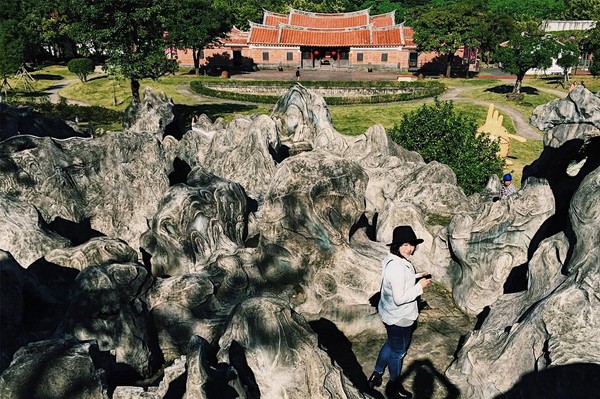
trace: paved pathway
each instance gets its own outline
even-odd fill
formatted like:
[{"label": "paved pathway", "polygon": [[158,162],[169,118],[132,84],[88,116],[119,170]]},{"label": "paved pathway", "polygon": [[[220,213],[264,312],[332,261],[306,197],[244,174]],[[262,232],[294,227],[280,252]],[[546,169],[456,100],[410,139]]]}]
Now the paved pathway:
[{"label": "paved pathway", "polygon": [[[541,140],[542,138],[543,132],[533,127],[521,112],[511,107],[503,105],[498,105],[494,104],[495,108],[507,114],[513,121],[517,134],[529,140]],[[489,102],[475,99],[460,97],[460,94],[468,90],[472,90],[476,87],[461,87],[449,90],[439,97],[442,100],[450,100],[458,102],[466,102],[488,107],[490,103]]]}]

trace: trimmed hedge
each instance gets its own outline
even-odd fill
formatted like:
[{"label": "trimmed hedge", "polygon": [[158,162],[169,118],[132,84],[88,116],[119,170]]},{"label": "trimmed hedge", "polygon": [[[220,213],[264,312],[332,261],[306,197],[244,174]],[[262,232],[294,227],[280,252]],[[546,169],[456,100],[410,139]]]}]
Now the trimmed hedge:
[{"label": "trimmed hedge", "polygon": [[[445,89],[442,83],[435,81],[396,82],[384,81],[307,81],[302,83],[303,86],[314,88],[327,88],[331,87],[352,88],[379,88],[384,87],[407,88],[416,89],[410,92],[395,94],[354,97],[324,97],[325,101],[330,105],[369,104],[392,102],[397,102],[437,96],[444,92]],[[280,96],[267,95],[260,95],[218,90],[207,87],[198,81],[192,81],[190,86],[193,91],[199,94],[212,97],[247,102],[274,104],[279,100]],[[243,86],[259,86],[284,87],[288,85],[278,81],[224,81],[219,83],[220,85]]]}]

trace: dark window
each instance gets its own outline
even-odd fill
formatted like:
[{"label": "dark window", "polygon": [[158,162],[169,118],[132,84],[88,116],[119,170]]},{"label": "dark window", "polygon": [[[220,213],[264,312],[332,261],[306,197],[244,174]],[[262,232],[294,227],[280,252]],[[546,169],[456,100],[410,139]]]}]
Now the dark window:
[{"label": "dark window", "polygon": [[287,52],[287,61],[293,61],[293,53],[291,52]]},{"label": "dark window", "polygon": [[263,52],[262,55],[262,60],[264,61],[268,61],[269,59],[269,52]]},{"label": "dark window", "polygon": [[346,51],[341,51],[339,55],[340,60],[348,60],[349,58],[349,53]]},{"label": "dark window", "polygon": [[363,53],[357,53],[357,62],[363,62]]},{"label": "dark window", "polygon": [[409,67],[417,67],[418,63],[418,53],[414,52],[411,52],[409,55]]},{"label": "dark window", "polygon": [[203,59],[205,58],[204,51],[205,50],[200,50],[199,55],[199,59]]},{"label": "dark window", "polygon": [[383,62],[387,62],[388,60],[388,54],[386,53],[382,53],[381,56],[381,61]]}]

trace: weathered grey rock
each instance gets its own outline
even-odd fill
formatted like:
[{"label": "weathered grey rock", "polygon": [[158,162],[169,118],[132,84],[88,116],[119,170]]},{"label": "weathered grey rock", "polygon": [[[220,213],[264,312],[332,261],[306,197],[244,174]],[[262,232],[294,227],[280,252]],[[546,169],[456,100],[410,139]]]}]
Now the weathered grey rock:
[{"label": "weathered grey rock", "polygon": [[150,229],[141,237],[141,247],[152,256],[152,273],[156,276],[173,276],[196,272],[213,262],[220,256],[233,254],[237,249],[243,247],[243,239],[246,215],[246,198],[244,190],[240,185],[218,177],[198,167],[189,173],[187,184],[178,184],[170,188],[165,197],[160,202],[157,213],[149,224]]},{"label": "weathered grey rock", "polygon": [[107,386],[103,369],[95,369],[94,362],[96,347],[91,343],[82,343],[75,340],[51,340],[32,343],[22,348],[15,354],[14,359],[9,368],[0,375],[0,394],[1,398],[22,399],[35,399],[39,398],[58,399],[70,398],[77,399],[108,399]]},{"label": "weathered grey rock", "polygon": [[40,282],[30,270],[22,268],[10,253],[0,250],[0,305],[0,332],[2,339],[2,344],[0,348],[0,372],[7,368],[15,352],[22,346],[32,341],[45,338],[49,334],[45,330],[58,323],[46,320],[54,315],[53,309],[60,306],[60,300],[50,289]]},{"label": "weathered grey rock", "polygon": [[45,257],[46,260],[54,264],[75,269],[80,270],[92,265],[100,266],[115,263],[123,263],[136,262],[138,258],[137,252],[122,240],[105,237],[96,237],[79,246],[62,249],[56,249],[48,253]]},{"label": "weathered grey rock", "polygon": [[275,122],[282,138],[282,142],[290,141],[294,143],[303,142],[309,143],[313,149],[321,149],[337,154],[343,154],[349,146],[346,140],[334,129],[327,105],[322,97],[296,82],[277,103],[271,117]]},{"label": "weathered grey rock", "polygon": [[100,350],[113,352],[116,362],[123,367],[122,374],[145,377],[151,376],[161,361],[161,355],[158,351],[156,338],[152,333],[150,316],[145,301],[145,296],[152,283],[152,279],[143,267],[135,264],[113,264],[106,266],[91,266],[84,269],[77,277],[71,289],[69,300],[69,309],[65,327],[66,332],[80,340],[96,340]]},{"label": "weathered grey rock", "polygon": [[364,134],[351,138],[347,138],[349,146],[343,155],[344,158],[351,159],[357,162],[365,169],[389,166],[390,157],[394,157],[403,162],[424,163],[423,158],[416,152],[406,150],[394,143],[386,133],[382,125],[374,125],[367,130]]},{"label": "weathered grey rock", "polygon": [[503,294],[505,283],[512,269],[527,262],[529,245],[541,226],[555,211],[554,199],[548,183],[544,181],[535,181],[531,179],[518,193],[496,202],[489,202],[473,213],[463,213],[456,216],[448,227],[448,235],[453,254],[460,266],[461,272],[453,290],[453,296],[457,305],[467,314],[475,315],[494,302]]},{"label": "weathered grey rock", "polygon": [[71,137],[89,137],[89,134],[73,129],[70,125],[59,119],[48,117],[41,114],[28,107],[14,107],[0,102],[0,142],[19,135],[27,135],[41,137],[51,137],[61,139],[65,139]]},{"label": "weathered grey rock", "polygon": [[577,139],[587,140],[593,137],[600,137],[600,96],[591,92],[579,84],[575,89],[569,92],[566,97],[554,100],[546,104],[537,107],[534,111],[531,118],[531,123],[539,129],[545,131],[544,140],[544,145],[549,147],[558,148],[570,140]]},{"label": "weathered grey rock", "polygon": [[64,238],[50,231],[43,229],[44,222],[35,207],[22,200],[12,195],[0,193],[0,230],[2,233],[0,236],[0,248],[11,253],[20,264],[27,267],[36,260],[40,258],[55,249],[65,248],[70,245],[70,242]]},{"label": "weathered grey rock", "polygon": [[163,92],[159,93],[155,93],[149,86],[144,89],[142,102],[133,102],[126,108],[123,124],[125,132],[136,134],[141,133],[149,133],[155,136],[160,141],[166,133],[169,133],[170,126],[173,122],[175,118],[174,111],[174,104]]},{"label": "weathered grey rock", "polygon": [[[158,386],[143,387],[125,386],[117,386],[112,395],[112,399],[165,399],[171,397],[177,392],[181,392],[183,383],[181,380],[186,374],[186,356],[175,359],[171,365],[165,368],[162,378]],[[198,399],[205,399],[199,396]]]},{"label": "weathered grey rock", "polygon": [[[500,295],[486,294],[495,298],[489,302],[489,314],[481,314],[479,327],[467,336],[447,374],[451,381],[458,386],[464,396],[472,398],[562,397],[594,397],[597,393],[597,378],[600,361],[600,340],[598,336],[600,304],[596,293],[600,287],[600,254],[597,244],[600,238],[600,158],[597,153],[598,138],[589,134],[590,130],[578,127],[583,123],[593,125],[592,118],[597,112],[593,105],[597,100],[586,90],[579,87],[562,100],[558,100],[536,110],[536,120],[540,127],[550,129],[546,143],[554,148],[546,147],[540,158],[523,175],[546,177],[553,194],[531,195],[531,183],[539,187],[540,181],[528,176],[525,187],[519,193],[492,205],[525,197],[536,202],[537,210],[543,210],[550,203],[542,197],[552,198],[555,203],[552,216],[538,227],[534,237],[523,233],[529,230],[522,223],[508,222],[523,232],[503,240],[513,248],[511,257],[524,252],[519,241],[528,246],[525,262],[510,260],[527,273],[519,276],[522,285],[519,290]],[[462,251],[467,248],[454,241],[453,230],[458,222],[458,216],[449,227],[450,248],[454,251],[462,269],[460,278],[464,278],[468,255]],[[484,281],[488,287],[503,274],[490,271],[484,276],[472,274],[471,281],[477,285],[469,289],[472,304],[482,286],[476,281]],[[494,218],[485,206],[484,215],[498,227],[507,222],[501,212],[494,212]],[[483,246],[485,239],[483,235],[477,246],[469,245],[469,251],[491,252]],[[460,298],[456,299],[469,301],[459,282],[457,286]],[[532,220],[535,216],[519,209],[519,214]],[[496,254],[497,264],[501,265],[506,254]],[[500,237],[486,233],[488,242]],[[477,229],[478,234],[485,233],[485,229]],[[476,254],[471,252],[472,260],[477,260]],[[480,264],[489,263],[481,259]]]},{"label": "weathered grey rock", "polygon": [[263,283],[258,270],[254,265],[254,257],[250,251],[240,250],[234,255],[221,257],[198,273],[189,273],[182,276],[167,278],[157,278],[147,295],[148,307],[157,331],[160,348],[166,360],[171,360],[187,352],[189,341],[196,335],[204,337],[212,342],[221,332],[222,325],[228,318],[232,309],[241,301],[254,294]]},{"label": "weathered grey rock", "polygon": [[8,166],[0,170],[0,192],[12,195],[35,206],[40,212],[47,223],[59,218],[76,223],[89,220],[91,228],[109,236],[123,239],[130,245],[137,248],[140,236],[147,228],[147,221],[156,211],[159,200],[168,187],[167,166],[159,142],[148,134],[128,135],[119,132],[93,139],[74,139],[59,141],[48,138],[17,137],[0,144],[3,162]]},{"label": "weathered grey rock", "polygon": [[201,164],[212,173],[242,185],[251,197],[259,199],[263,197],[275,173],[276,165],[273,155],[279,151],[280,143],[275,123],[272,119],[264,115],[253,118],[237,116],[228,126],[223,134],[216,135],[212,138],[210,148]]},{"label": "weathered grey rock", "polygon": [[[293,398],[365,398],[347,380],[340,370],[333,365],[325,353],[317,349],[317,338],[304,318],[292,310],[287,302],[279,298],[269,296],[249,299],[236,308],[231,320],[219,341],[220,350],[217,357],[221,361],[230,361],[230,347],[236,343],[244,350],[239,355],[244,357],[253,375],[253,379],[260,392],[260,397],[265,399],[286,397]],[[252,397],[247,393],[242,397]],[[245,386],[253,386],[247,382]]]}]

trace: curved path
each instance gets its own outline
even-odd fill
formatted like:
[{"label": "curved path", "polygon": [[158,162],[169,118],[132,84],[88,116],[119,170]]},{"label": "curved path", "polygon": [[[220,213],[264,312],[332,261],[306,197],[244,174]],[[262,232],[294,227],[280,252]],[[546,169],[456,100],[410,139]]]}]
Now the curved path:
[{"label": "curved path", "polygon": [[[494,105],[494,107],[508,115],[513,121],[517,134],[529,140],[542,140],[543,132],[533,127],[521,112],[511,107],[503,105]],[[460,94],[466,91],[475,89],[477,87],[460,87],[449,90],[439,97],[440,100],[450,100],[460,102],[467,102],[483,106],[487,108],[491,102],[468,98],[460,97]],[[554,91],[557,93],[550,93],[556,95],[559,91]],[[559,94],[564,95],[564,92]]]}]

